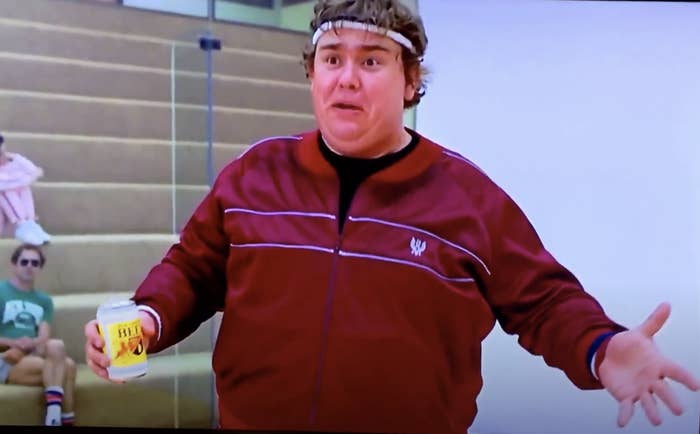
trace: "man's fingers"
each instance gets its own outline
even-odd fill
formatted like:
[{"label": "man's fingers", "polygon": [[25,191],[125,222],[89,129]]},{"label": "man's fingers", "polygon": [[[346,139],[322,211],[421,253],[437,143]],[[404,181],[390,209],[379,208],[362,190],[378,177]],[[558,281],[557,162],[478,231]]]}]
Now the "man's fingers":
[{"label": "man's fingers", "polygon": [[108,356],[97,349],[86,343],[86,350],[85,348],[86,355],[86,359],[88,362],[92,362],[97,366],[105,370],[110,365],[110,361]]},{"label": "man's fingers", "polygon": [[147,351],[150,341],[156,334],[156,323],[152,315],[148,313],[143,311],[139,311],[139,315],[141,323],[143,338],[143,344]]},{"label": "man's fingers", "polygon": [[110,379],[107,370],[94,363],[93,361],[88,359],[87,363],[89,368],[97,375],[102,378],[116,384],[121,384],[125,382],[124,380],[116,380]]},{"label": "man's fingers", "polygon": [[87,323],[84,330],[86,338],[85,349],[85,354],[88,365],[93,365],[101,370],[105,370],[110,364],[109,357],[103,352],[104,342],[97,329],[97,321],[94,320]]},{"label": "man's fingers", "polygon": [[153,317],[149,312],[139,311],[139,316],[141,323],[142,331],[144,338],[149,339],[156,335],[156,323]]},{"label": "man's fingers", "polygon": [[694,377],[689,371],[673,361],[667,361],[665,365],[662,367],[661,374],[666,377],[670,378],[684,385],[691,390],[695,391],[700,390],[700,380]]},{"label": "man's fingers", "polygon": [[661,379],[656,382],[652,387],[652,392],[661,399],[661,401],[665,403],[672,412],[674,414],[678,416],[683,413],[683,408],[680,402],[676,396],[672,391],[670,387],[665,380]]},{"label": "man's fingers", "polygon": [[108,379],[108,373],[106,369],[99,366],[89,359],[87,359],[87,364],[88,366],[95,374],[104,379]]},{"label": "man's fingers", "polygon": [[634,402],[630,399],[624,399],[620,404],[618,415],[618,420],[617,422],[619,427],[625,427],[632,417],[634,410]]},{"label": "man's fingers", "polygon": [[648,392],[644,392],[640,397],[640,401],[641,405],[645,412],[650,422],[655,426],[661,425],[662,420],[658,408],[656,401],[652,394]]},{"label": "man's fingers", "polygon": [[92,320],[86,324],[84,328],[84,332],[86,339],[90,344],[96,348],[101,349],[104,345],[104,339],[100,336],[97,325],[98,324],[96,320]]},{"label": "man's fingers", "polygon": [[113,383],[120,384],[125,382],[123,381],[110,379],[107,368],[110,364],[108,356],[103,353],[98,349],[92,346],[90,342],[86,342],[85,350],[86,354],[86,361],[88,366],[94,373],[100,377]]},{"label": "man's fingers", "polygon": [[661,303],[649,316],[638,328],[644,335],[651,337],[659,331],[670,315],[670,305],[667,303]]}]

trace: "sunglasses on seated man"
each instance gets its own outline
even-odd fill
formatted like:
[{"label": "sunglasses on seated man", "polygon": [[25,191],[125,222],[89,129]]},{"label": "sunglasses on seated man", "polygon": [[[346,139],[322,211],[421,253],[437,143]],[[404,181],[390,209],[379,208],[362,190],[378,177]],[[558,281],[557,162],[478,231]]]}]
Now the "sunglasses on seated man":
[{"label": "sunglasses on seated man", "polygon": [[20,266],[26,267],[26,266],[30,265],[35,268],[40,267],[40,260],[36,259],[21,259],[18,261]]}]

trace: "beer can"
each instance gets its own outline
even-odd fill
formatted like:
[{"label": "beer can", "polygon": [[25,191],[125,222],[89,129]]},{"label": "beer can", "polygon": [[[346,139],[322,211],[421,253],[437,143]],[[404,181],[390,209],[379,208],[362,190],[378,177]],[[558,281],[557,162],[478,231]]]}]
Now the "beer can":
[{"label": "beer can", "polygon": [[107,369],[109,378],[116,380],[127,380],[145,375],[147,371],[147,358],[137,306],[132,300],[111,300],[100,305],[96,315],[99,331],[105,342],[103,350],[110,358],[111,364]]}]

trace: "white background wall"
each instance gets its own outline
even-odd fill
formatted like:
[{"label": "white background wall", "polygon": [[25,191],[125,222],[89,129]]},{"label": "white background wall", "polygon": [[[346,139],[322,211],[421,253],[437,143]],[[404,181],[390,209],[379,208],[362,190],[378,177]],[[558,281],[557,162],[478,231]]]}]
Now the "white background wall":
[{"label": "white background wall", "polygon": [[[418,131],[474,160],[522,206],[553,255],[574,272],[614,319],[630,327],[639,324],[662,300],[672,303],[671,319],[657,336],[658,346],[667,354],[700,375],[700,3],[467,0],[422,0],[419,5],[430,38],[426,63],[433,73],[427,96],[417,110]],[[485,386],[478,401],[480,411],[473,429],[480,433],[535,434],[587,433],[698,434],[700,396],[673,384],[687,410],[682,417],[674,417],[663,408],[664,425],[653,429],[638,407],[632,424],[622,432],[616,426],[617,403],[604,391],[580,392],[559,372],[520,348],[515,339],[496,328],[485,343],[483,359]]]}]

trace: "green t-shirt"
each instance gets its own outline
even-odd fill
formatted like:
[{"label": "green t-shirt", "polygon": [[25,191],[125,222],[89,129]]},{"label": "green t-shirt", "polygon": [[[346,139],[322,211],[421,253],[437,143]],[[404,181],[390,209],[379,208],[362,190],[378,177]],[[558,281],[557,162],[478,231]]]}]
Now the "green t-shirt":
[{"label": "green t-shirt", "polygon": [[37,337],[39,324],[43,322],[51,323],[53,319],[53,301],[46,293],[38,290],[24,291],[16,288],[8,280],[0,281],[0,337],[15,339],[22,337]]}]

